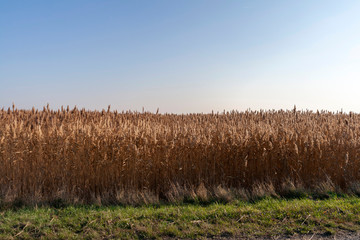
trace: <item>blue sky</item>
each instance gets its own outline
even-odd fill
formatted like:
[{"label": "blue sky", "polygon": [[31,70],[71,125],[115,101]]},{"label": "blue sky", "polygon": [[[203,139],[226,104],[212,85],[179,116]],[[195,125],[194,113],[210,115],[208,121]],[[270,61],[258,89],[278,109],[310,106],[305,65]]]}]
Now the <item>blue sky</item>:
[{"label": "blue sky", "polygon": [[0,107],[10,107],[13,101],[18,108],[42,107],[48,103],[55,109],[67,105],[101,110],[111,104],[113,110],[144,110],[177,113],[220,111],[224,110],[290,109],[296,104],[298,109],[324,109],[332,111],[340,110],[360,112],[360,1],[303,0],[269,1],[265,0],[231,1],[209,0],[185,1],[149,1],[145,0],[113,1],[65,1],[29,1],[5,0],[0,2]]}]

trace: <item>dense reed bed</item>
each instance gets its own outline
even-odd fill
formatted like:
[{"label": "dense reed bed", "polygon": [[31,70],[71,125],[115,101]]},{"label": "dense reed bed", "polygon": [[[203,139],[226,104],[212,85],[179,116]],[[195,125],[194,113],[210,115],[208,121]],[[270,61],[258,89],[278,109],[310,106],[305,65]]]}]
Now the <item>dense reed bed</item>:
[{"label": "dense reed bed", "polygon": [[55,111],[48,108],[41,110],[18,110],[14,108],[0,111],[0,197],[1,201],[14,201],[41,202],[61,199],[73,202],[104,202],[131,201],[140,196],[146,203],[163,199],[175,200],[186,195],[192,196],[225,195],[230,192],[249,193],[260,186],[265,186],[275,193],[283,191],[285,185],[315,190],[325,182],[340,191],[356,190],[360,179],[360,114],[301,111],[254,111],[180,115],[131,112],[101,111],[88,111],[68,108]]}]

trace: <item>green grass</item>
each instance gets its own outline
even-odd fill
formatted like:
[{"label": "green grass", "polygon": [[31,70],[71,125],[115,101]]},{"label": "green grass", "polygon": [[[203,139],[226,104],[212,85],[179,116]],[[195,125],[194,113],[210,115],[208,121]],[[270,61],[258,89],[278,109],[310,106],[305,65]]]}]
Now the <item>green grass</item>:
[{"label": "green grass", "polygon": [[103,238],[134,239],[186,238],[191,239],[219,236],[226,237],[253,237],[290,236],[306,234],[326,234],[330,235],[345,231],[354,232],[360,229],[360,198],[352,197],[333,197],[323,200],[299,199],[288,200],[268,198],[253,202],[235,201],[227,204],[213,203],[207,205],[195,204],[166,205],[133,207],[115,206],[67,206],[60,208],[48,207],[28,208],[30,207],[10,208],[0,210],[0,239],[32,239],[36,238],[51,239],[99,239]]}]

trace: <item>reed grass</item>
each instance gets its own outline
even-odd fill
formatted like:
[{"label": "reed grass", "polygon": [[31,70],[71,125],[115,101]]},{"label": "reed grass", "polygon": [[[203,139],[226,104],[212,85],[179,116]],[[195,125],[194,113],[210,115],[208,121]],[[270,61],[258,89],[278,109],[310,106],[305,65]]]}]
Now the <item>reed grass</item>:
[{"label": "reed grass", "polygon": [[267,186],[273,194],[284,192],[284,186],[295,186],[316,191],[325,183],[337,191],[350,191],[359,192],[360,172],[360,114],[337,112],[287,110],[228,112],[205,114],[188,114],[184,115],[126,111],[120,112],[108,110],[92,111],[64,108],[52,111],[48,106],[40,110],[19,110],[14,107],[8,110],[0,109],[0,199],[6,202],[18,200],[34,203],[62,199],[72,202],[97,202],[101,203],[121,201],[130,202],[132,197],[145,200],[158,201],[164,199],[176,201],[185,196],[195,196],[206,199],[211,196],[230,199],[224,188],[233,192],[260,191],[258,186]]}]

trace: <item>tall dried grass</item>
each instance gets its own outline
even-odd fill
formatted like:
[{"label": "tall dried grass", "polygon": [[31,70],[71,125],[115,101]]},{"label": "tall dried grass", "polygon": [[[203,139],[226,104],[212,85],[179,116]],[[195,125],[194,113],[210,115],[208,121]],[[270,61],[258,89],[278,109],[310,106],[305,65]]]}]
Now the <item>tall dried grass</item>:
[{"label": "tall dried grass", "polygon": [[[0,111],[0,200],[7,201],[19,199],[28,202],[50,201],[56,199],[64,199],[74,202],[131,202],[132,197],[157,201],[161,199],[179,199],[192,192],[202,198],[219,195],[223,198],[230,198],[224,189],[241,189],[245,192],[269,184],[277,191],[288,182],[309,189],[317,189],[319,183],[330,182],[339,189],[346,191],[354,188],[360,179],[360,114],[301,111],[251,111],[239,112],[235,111],[209,114],[189,114],[185,115],[141,113],[128,111],[119,113],[115,111],[88,111],[68,108],[55,111],[46,106],[42,111],[9,109]],[[178,194],[188,188],[187,194]]]}]

